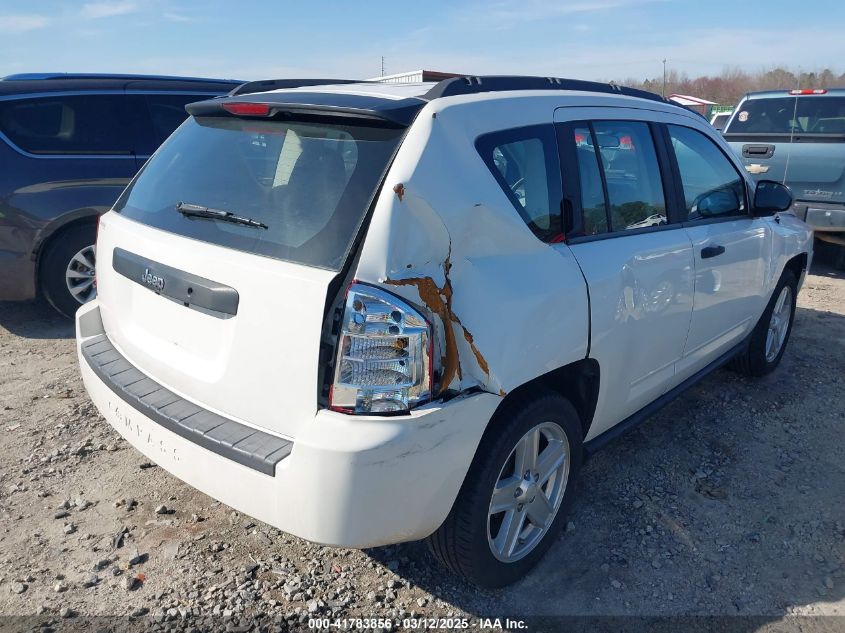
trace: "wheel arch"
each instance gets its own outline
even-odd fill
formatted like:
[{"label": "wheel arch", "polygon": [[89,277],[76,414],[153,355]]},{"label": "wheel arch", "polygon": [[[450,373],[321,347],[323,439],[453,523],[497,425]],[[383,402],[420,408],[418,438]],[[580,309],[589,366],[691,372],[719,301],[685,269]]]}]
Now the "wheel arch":
[{"label": "wheel arch", "polygon": [[786,262],[784,266],[784,270],[789,270],[794,273],[796,278],[800,283],[803,273],[807,271],[808,261],[809,260],[808,253],[801,253],[793,257]]},{"label": "wheel arch", "polygon": [[568,399],[575,408],[581,422],[583,437],[587,436],[592,423],[598,398],[600,379],[600,367],[597,360],[590,358],[585,358],[563,366],[539,376],[521,385],[507,394],[497,408],[490,421],[495,420],[498,414],[509,406],[512,401],[532,396],[545,391],[552,391]]},{"label": "wheel arch", "polygon": [[72,213],[66,214],[55,220],[42,229],[37,240],[33,253],[35,264],[35,271],[36,291],[41,294],[41,283],[42,263],[45,255],[49,250],[54,242],[64,233],[77,227],[89,225],[95,227],[99,217],[103,212],[95,208],[79,209]]}]

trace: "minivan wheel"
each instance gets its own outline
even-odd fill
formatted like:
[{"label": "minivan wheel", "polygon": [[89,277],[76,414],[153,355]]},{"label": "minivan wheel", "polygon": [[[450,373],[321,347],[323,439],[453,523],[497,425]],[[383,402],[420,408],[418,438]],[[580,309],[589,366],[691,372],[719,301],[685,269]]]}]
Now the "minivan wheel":
[{"label": "minivan wheel", "polygon": [[752,333],[747,350],[735,359],[734,366],[739,372],[749,376],[758,377],[768,374],[776,368],[784,354],[794,321],[798,283],[793,271],[786,269],[780,279],[764,312]]},{"label": "minivan wheel", "polygon": [[497,413],[480,444],[466,478],[450,513],[443,524],[428,540],[429,547],[437,559],[457,574],[477,585],[492,588],[505,586],[518,580],[534,567],[555,540],[565,522],[565,516],[573,496],[574,483],[582,462],[581,424],[576,411],[569,401],[558,394],[546,393],[532,398],[515,398]]},{"label": "minivan wheel", "polygon": [[51,305],[63,315],[72,318],[79,307],[96,297],[95,272],[95,250],[96,228],[91,225],[80,225],[68,228],[52,238],[42,258],[40,268],[40,283],[42,292]]}]

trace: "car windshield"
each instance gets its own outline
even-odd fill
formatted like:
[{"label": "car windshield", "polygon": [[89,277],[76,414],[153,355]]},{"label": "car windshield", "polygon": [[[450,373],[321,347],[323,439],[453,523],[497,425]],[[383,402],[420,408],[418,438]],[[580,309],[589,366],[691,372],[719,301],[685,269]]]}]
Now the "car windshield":
[{"label": "car windshield", "polygon": [[[115,205],[115,211],[150,226],[198,240],[274,258],[335,270],[340,268],[359,225],[399,141],[402,130],[330,123],[259,121],[225,117],[192,117],[166,141]],[[266,225],[266,229],[178,211],[180,203],[242,216]]]},{"label": "car windshield", "polygon": [[797,97],[789,96],[774,98],[756,98],[745,101],[730,122],[726,130],[728,134],[826,134],[845,135],[845,96],[810,95]]}]

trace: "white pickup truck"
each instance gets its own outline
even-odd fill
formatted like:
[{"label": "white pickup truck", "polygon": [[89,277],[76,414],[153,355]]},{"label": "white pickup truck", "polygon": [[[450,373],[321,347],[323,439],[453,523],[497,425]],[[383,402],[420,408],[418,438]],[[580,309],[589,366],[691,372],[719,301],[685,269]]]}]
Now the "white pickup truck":
[{"label": "white pickup truck", "polygon": [[811,259],[811,231],[787,211],[791,193],[777,182],[754,183],[719,134],[700,117],[651,94],[605,84],[531,77],[471,77],[408,85],[271,81],[245,85],[228,97],[188,105],[189,119],[164,143],[99,224],[96,299],[77,312],[78,359],[87,390],[104,417],[137,449],[182,480],[237,509],[295,535],[331,546],[366,547],[426,538],[437,557],[454,572],[482,586],[503,586],[526,574],[555,540],[575,491],[575,481],[584,458],[648,416],[712,370],[730,361],[751,376],[774,370],[786,349],[798,292]]}]

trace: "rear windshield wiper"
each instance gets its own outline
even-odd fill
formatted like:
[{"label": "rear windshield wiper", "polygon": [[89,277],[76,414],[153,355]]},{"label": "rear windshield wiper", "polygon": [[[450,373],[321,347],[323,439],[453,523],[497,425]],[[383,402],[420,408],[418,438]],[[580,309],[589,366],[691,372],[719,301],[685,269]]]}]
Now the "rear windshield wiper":
[{"label": "rear windshield wiper", "polygon": [[269,229],[268,225],[254,219],[244,216],[238,215],[228,211],[211,208],[205,206],[183,202],[179,202],[176,206],[176,210],[186,217],[191,217],[213,219],[256,228]]}]

